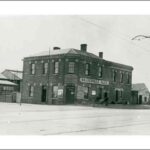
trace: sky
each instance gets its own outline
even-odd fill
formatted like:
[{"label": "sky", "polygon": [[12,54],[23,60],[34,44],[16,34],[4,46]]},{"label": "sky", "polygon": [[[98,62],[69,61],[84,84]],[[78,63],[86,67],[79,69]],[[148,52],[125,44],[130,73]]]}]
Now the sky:
[{"label": "sky", "polygon": [[80,44],[84,43],[88,44],[87,51],[93,53],[97,55],[101,50],[104,54],[104,59],[128,65],[133,66],[133,83],[145,83],[150,90],[150,71],[149,67],[150,61],[150,38],[145,39],[141,40],[130,40],[137,35],[150,35],[150,16],[146,15],[145,16],[119,15],[110,16],[110,15],[104,16],[106,15],[64,15],[66,16],[59,15],[55,16],[51,15],[38,15],[34,16],[30,15],[16,16],[11,16],[1,15],[0,18],[0,71],[7,69],[22,70],[23,66],[23,58],[43,51],[47,51],[55,46],[61,47],[62,49],[67,48],[73,48],[80,49]]}]

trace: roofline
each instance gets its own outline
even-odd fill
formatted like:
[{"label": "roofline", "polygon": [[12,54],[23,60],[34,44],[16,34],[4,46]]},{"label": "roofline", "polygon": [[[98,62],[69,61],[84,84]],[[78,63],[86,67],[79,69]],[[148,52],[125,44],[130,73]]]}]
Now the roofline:
[{"label": "roofline", "polygon": [[[109,63],[112,63],[118,65],[122,65],[120,66],[127,67],[125,68],[132,71],[134,68],[131,66],[119,63],[107,60],[104,59],[99,57],[100,56],[98,56],[94,54],[89,52],[84,52],[86,53],[93,54],[95,57],[96,58],[92,57],[91,58],[99,60],[103,60]],[[45,55],[41,55],[37,56],[36,55],[34,56],[24,57],[23,60],[24,62],[24,59],[30,59],[34,58],[47,57],[56,56],[70,54],[68,53],[62,53],[60,54],[52,54],[48,55],[50,54]],[[80,51],[80,50],[72,48],[66,48],[71,50],[73,49],[74,50]],[[74,55],[80,55],[78,54],[71,54]],[[86,57],[90,57],[88,56],[83,56]],[[121,68],[119,66],[116,67]]]},{"label": "roofline", "polygon": [[6,71],[10,71],[15,72],[23,73],[23,71],[17,70],[6,69],[2,72]]}]

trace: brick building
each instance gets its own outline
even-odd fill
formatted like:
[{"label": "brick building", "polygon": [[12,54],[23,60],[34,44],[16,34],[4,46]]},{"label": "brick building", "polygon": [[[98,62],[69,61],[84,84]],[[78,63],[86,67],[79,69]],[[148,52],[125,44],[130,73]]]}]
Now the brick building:
[{"label": "brick building", "polygon": [[81,44],[81,50],[72,49],[61,49],[58,47],[54,47],[53,51],[49,52],[43,52],[39,54],[32,56],[24,58],[23,75],[22,100],[22,102],[29,103],[36,103],[59,104],[69,104],[78,103],[82,104],[91,103],[97,96],[102,101],[107,98],[108,98],[109,103],[130,103],[131,97],[132,73],[133,67],[109,61],[103,59],[103,53],[99,51],[99,57],[91,53],[87,52],[87,44]]}]

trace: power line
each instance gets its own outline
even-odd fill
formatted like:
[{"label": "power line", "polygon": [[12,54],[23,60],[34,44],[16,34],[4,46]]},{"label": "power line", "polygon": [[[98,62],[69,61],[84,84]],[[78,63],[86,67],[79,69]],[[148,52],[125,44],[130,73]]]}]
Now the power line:
[{"label": "power line", "polygon": [[[126,39],[127,35],[122,33],[115,33],[111,31],[110,31],[101,25],[100,25],[96,23],[94,23],[88,20],[78,16],[75,17],[79,19],[82,21],[94,26],[98,28],[99,29],[100,29],[104,30],[110,34],[115,35],[118,39],[118,37],[125,41],[126,43],[127,41],[129,45],[130,44],[134,46],[135,47],[137,47],[141,52],[141,48],[143,50],[145,50],[146,54],[148,52],[149,54],[150,50],[143,47],[132,42],[131,39],[127,38],[129,39]],[[131,48],[130,52],[132,50]]]}]

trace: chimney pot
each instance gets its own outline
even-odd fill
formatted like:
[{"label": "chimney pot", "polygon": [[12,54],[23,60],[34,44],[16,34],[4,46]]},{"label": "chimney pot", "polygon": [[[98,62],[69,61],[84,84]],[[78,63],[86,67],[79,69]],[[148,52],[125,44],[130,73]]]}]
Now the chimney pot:
[{"label": "chimney pot", "polygon": [[60,47],[53,47],[53,50],[60,50]]},{"label": "chimney pot", "polygon": [[99,52],[99,58],[102,58],[103,60],[103,52]]},{"label": "chimney pot", "polygon": [[81,44],[81,50],[82,52],[86,52],[87,50],[87,44]]}]

